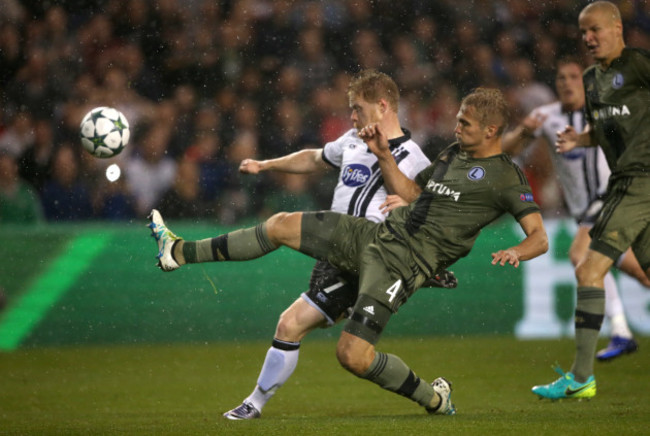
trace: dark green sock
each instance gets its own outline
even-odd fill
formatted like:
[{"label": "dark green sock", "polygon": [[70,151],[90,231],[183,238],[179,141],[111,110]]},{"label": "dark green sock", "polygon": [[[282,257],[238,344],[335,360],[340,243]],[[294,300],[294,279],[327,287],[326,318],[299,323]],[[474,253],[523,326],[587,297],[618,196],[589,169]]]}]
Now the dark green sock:
[{"label": "dark green sock", "polygon": [[237,261],[254,259],[262,256],[278,248],[269,239],[266,230],[266,225],[263,223],[251,228],[237,230],[217,237],[198,241],[184,241],[182,251],[186,263],[193,263],[217,261]]},{"label": "dark green sock", "polygon": [[598,338],[605,311],[605,293],[604,289],[595,287],[577,287],[577,300],[575,314],[575,330],[576,354],[573,366],[571,370],[577,381],[583,383],[593,374],[593,367]]},{"label": "dark green sock", "polygon": [[432,386],[423,381],[397,356],[376,351],[375,358],[365,373],[359,377],[369,380],[383,388],[409,398],[421,405],[428,408],[435,393]]}]

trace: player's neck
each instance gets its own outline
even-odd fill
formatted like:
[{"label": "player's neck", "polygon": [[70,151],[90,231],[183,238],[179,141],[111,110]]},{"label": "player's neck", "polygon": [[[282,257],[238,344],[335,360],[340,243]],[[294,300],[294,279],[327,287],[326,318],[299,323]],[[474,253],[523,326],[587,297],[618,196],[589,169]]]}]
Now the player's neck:
[{"label": "player's neck", "polygon": [[599,61],[600,68],[603,70],[606,70],[611,66],[612,62],[621,56],[623,51],[625,47],[624,43],[619,46],[619,48],[610,56],[609,56],[605,59]]},{"label": "player's neck", "polygon": [[390,140],[404,136],[404,133],[399,122],[395,116],[395,120],[383,120],[385,121],[381,126],[385,133],[386,137]]}]

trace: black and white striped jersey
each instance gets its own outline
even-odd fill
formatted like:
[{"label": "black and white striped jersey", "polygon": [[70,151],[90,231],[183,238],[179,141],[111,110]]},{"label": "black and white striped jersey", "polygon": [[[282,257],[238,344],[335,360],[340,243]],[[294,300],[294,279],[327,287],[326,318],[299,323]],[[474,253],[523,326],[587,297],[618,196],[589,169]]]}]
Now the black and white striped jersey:
[{"label": "black and white striped jersey", "polygon": [[[386,198],[387,193],[377,158],[359,137],[356,129],[351,129],[336,140],[328,143],[323,148],[323,160],[333,166],[340,169],[338,181],[333,197],[331,210],[337,212],[365,218],[374,222],[382,222],[386,217],[379,208]],[[391,151],[400,169],[407,177],[414,179],[417,174],[429,165],[430,161],[415,142],[411,138],[410,132],[404,129],[404,136],[389,141]]]},{"label": "black and white striped jersey", "polygon": [[578,147],[566,153],[556,153],[555,148],[555,143],[557,139],[557,132],[563,130],[568,125],[573,126],[578,133],[582,132],[586,125],[584,110],[564,112],[559,101],[547,105],[541,106],[532,111],[531,115],[547,116],[541,127],[534,132],[536,137],[543,136],[548,144],[563,191],[567,207],[574,218],[578,219],[585,213],[592,202],[605,193],[609,176],[611,172],[602,149],[598,147]]}]

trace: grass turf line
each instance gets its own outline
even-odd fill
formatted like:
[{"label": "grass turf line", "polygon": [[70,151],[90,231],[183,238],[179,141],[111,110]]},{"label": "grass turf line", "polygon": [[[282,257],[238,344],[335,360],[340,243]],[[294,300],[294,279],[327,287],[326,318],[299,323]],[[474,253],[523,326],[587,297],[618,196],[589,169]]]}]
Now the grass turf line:
[{"label": "grass turf line", "polygon": [[336,434],[417,435],[441,432],[466,435],[505,434],[647,434],[650,381],[645,350],[650,348],[650,338],[640,338],[640,352],[606,364],[596,363],[598,394],[592,401],[539,401],[530,391],[531,385],[550,382],[557,377],[549,366],[557,360],[567,369],[573,356],[573,341],[569,339],[546,341],[520,341],[507,337],[449,337],[443,338],[385,338],[379,344],[378,349],[399,354],[420,376],[429,381],[442,374],[454,383],[453,398],[459,413],[455,417],[429,416],[415,404],[345,372],[335,360],[333,340],[306,341],[303,345],[299,364],[295,374],[264,409],[262,419],[250,422],[231,422],[222,418],[221,413],[235,406],[252,390],[267,348],[268,342],[219,343],[200,345],[134,346],[26,349],[0,355],[0,434],[156,434],[303,435]]}]

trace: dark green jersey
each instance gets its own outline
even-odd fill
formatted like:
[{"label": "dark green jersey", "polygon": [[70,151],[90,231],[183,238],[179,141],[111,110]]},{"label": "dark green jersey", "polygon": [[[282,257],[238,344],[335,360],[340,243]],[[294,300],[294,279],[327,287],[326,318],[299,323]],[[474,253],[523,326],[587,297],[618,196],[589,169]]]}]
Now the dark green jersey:
[{"label": "dark green jersey", "polygon": [[469,157],[461,151],[458,143],[454,143],[444,150],[432,164],[417,175],[415,180],[423,191],[416,201],[407,207],[396,209],[384,223],[394,233],[401,234],[411,247],[419,265],[426,273],[431,273],[431,268],[446,267],[469,253],[481,229],[505,213],[509,213],[519,220],[530,213],[539,211],[528,182],[520,168],[505,154],[479,159]]},{"label": "dark green jersey", "polygon": [[586,99],[586,111],[592,130],[592,140],[603,148],[614,178],[622,175],[635,176],[650,176],[650,54],[644,50],[625,48],[620,57],[614,60],[605,72],[597,64],[588,68],[583,75]]}]

